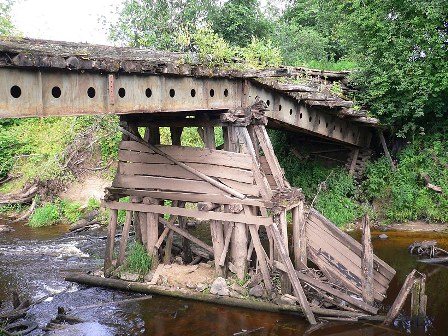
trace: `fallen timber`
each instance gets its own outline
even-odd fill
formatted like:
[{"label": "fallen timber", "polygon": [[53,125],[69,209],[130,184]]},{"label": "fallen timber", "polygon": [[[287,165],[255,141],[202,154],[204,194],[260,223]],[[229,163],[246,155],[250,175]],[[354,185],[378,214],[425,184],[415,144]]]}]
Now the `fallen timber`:
[{"label": "fallen timber", "polygon": [[[115,279],[110,279],[84,274],[71,274],[65,277],[66,281],[74,282],[89,286],[96,286],[145,294],[166,296],[228,306],[251,309],[270,312],[296,314],[304,315],[299,306],[286,305],[280,305],[261,301],[240,299],[228,297],[220,297],[215,295],[203,293],[192,293],[189,291],[178,290],[156,285],[151,285]],[[357,320],[367,320],[382,321],[385,316],[377,316],[373,319],[367,314],[323,308],[311,306],[312,312],[320,316],[343,318],[351,318]]]},{"label": "fallen timber", "polygon": [[[265,127],[288,130],[336,143],[354,153],[350,169],[354,170],[361,150],[367,148],[378,122],[364,111],[355,110],[352,102],[343,96],[350,90],[345,74],[294,68],[234,70],[231,65],[221,68],[213,68],[198,62],[196,55],[38,40],[0,38],[0,118],[9,118],[97,114],[120,114],[120,129],[123,134],[119,149],[117,174],[102,203],[111,212],[103,267],[106,279],[98,278],[100,282],[111,281],[125,261],[131,225],[137,240],[143,244],[153,261],[154,269],[161,263],[170,264],[174,257],[173,235],[181,235],[185,263],[192,261],[191,244],[199,245],[212,258],[217,275],[228,277],[232,274],[241,280],[250,272],[267,296],[282,294],[291,296],[311,325],[317,323],[316,314],[324,308],[310,304],[316,300],[338,308],[332,317],[347,318],[377,314],[376,305],[382,302],[395,271],[372,253],[367,224],[363,244],[358,243],[313,209],[306,215],[302,191],[289,184],[278,161]],[[208,244],[191,234],[185,224],[187,218],[209,220],[212,244]],[[195,127],[203,142],[203,149],[182,145],[181,136],[185,127]],[[117,246],[116,241],[118,210],[126,210],[126,220]],[[160,127],[170,127],[171,145],[161,144]],[[292,255],[289,247],[287,217],[290,212],[293,220]],[[281,288],[277,289],[273,282],[274,273],[280,273]],[[224,143],[218,143],[214,130],[222,131]],[[308,269],[308,259],[315,264],[319,270]],[[334,85],[343,91],[334,95]],[[130,197],[130,202],[119,201],[124,197]]]}]

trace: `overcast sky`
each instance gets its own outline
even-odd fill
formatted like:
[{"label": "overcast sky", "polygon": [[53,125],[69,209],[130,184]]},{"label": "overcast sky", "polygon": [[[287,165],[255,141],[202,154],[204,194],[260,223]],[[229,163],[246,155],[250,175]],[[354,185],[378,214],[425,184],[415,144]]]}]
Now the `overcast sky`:
[{"label": "overcast sky", "polygon": [[[11,13],[13,23],[18,31],[22,32],[25,37],[76,42],[85,42],[103,44],[112,44],[107,39],[107,29],[99,20],[102,15],[110,21],[116,20],[116,8],[121,4],[123,0],[42,0],[16,0]],[[261,0],[262,6],[270,1],[267,0]],[[281,4],[283,1],[275,1]]]},{"label": "overcast sky", "polygon": [[113,14],[117,5],[121,3],[121,0],[74,0],[70,1],[52,0],[17,0],[12,10],[11,16],[15,27],[27,37],[78,42],[86,42],[104,44],[111,44],[107,40],[107,32],[105,28],[98,20],[101,15],[114,19]]}]

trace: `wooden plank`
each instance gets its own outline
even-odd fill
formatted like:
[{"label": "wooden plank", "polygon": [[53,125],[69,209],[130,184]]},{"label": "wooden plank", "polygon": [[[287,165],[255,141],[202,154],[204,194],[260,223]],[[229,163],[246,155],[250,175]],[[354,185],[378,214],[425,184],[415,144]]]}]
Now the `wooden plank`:
[{"label": "wooden plank", "polygon": [[368,303],[371,306],[374,302],[374,280],[373,257],[373,249],[371,240],[370,225],[369,219],[367,214],[363,216],[362,227],[362,241],[363,245],[362,256],[362,290],[364,302]]},{"label": "wooden plank", "polygon": [[266,131],[265,126],[259,125],[254,125],[253,127],[256,135],[258,139],[266,159],[268,163],[272,174],[276,183],[279,188],[285,188],[285,187],[289,188],[290,186],[288,182],[285,178],[281,167],[276,156],[269,137]]},{"label": "wooden plank", "polygon": [[[331,282],[343,284],[348,290],[359,295],[361,298],[362,294],[362,290],[358,287],[346,277],[341,277],[340,274],[333,266],[329,261],[323,258],[319,258],[317,255],[319,252],[310,246],[308,246],[308,256],[311,261],[318,266],[318,267]],[[375,300],[380,302],[384,300],[384,296],[376,291],[374,293]]]},{"label": "wooden plank", "polygon": [[267,229],[271,231],[274,239],[275,245],[278,251],[283,263],[286,267],[295,295],[299,300],[300,305],[303,311],[309,322],[309,323],[313,325],[317,323],[314,316],[306,297],[302,287],[297,277],[296,273],[294,269],[291,261],[287,254],[286,249],[283,243],[281,235],[278,229],[274,224]]},{"label": "wooden plank", "polygon": [[[156,244],[155,245],[155,249],[159,249],[161,245],[167,236],[170,231],[170,229],[169,228],[165,228],[159,237],[159,238]],[[178,217],[176,216],[171,216],[176,218]]]},{"label": "wooden plank", "polygon": [[415,280],[415,276],[416,270],[414,269],[406,278],[404,283],[399,293],[391,307],[382,325],[390,325],[394,320],[402,308],[413,286]]},{"label": "wooden plank", "polygon": [[[201,163],[238,168],[242,169],[251,170],[252,168],[251,162],[248,154],[238,153],[226,151],[192,147],[160,145],[157,148],[181,162],[188,163]],[[170,163],[170,161],[162,158],[150,149],[135,141],[121,141],[119,148],[121,149],[138,152],[140,157],[144,158],[147,160],[153,160],[146,163]],[[133,161],[136,162],[146,162],[144,161]]]},{"label": "wooden plank", "polygon": [[[340,240],[344,241],[351,250],[355,252],[359,256],[361,256],[362,245],[354,239],[344,232],[339,229],[332,223],[318,212],[315,209],[311,209],[308,218],[312,220],[315,218],[321,222],[332,234]],[[392,279],[396,272],[392,267],[376,256],[374,256],[374,262],[377,263],[380,269],[381,273],[389,279]]]},{"label": "wooden plank", "polygon": [[264,200],[247,197],[243,200],[232,197],[228,195],[212,194],[203,194],[175,192],[163,191],[141,190],[137,189],[113,187],[109,187],[108,190],[113,194],[137,196],[143,197],[147,196],[161,199],[178,200],[183,200],[189,202],[203,202],[207,201],[215,203],[229,204],[238,203],[260,207],[272,207],[272,202],[264,202]]},{"label": "wooden plank", "polygon": [[119,253],[116,265],[118,267],[123,264],[128,240],[130,227],[132,220],[132,216],[133,212],[131,211],[126,211],[125,223],[124,224],[122,231],[121,241],[120,242]]},{"label": "wooden plank", "polygon": [[224,192],[204,181],[188,180],[182,179],[147,176],[137,176],[117,175],[112,184],[113,187],[127,188],[154,189],[159,189],[169,191],[191,192],[198,193],[211,193],[215,194]]},{"label": "wooden plank", "polygon": [[159,149],[159,148],[146,142],[142,139],[134,135],[123,128],[119,127],[120,131],[130,136],[130,138],[149,148],[153,151],[169,160],[170,161],[176,164],[199,177],[217,188],[234,196],[241,199],[245,199],[245,196],[239,192],[202,173],[190,167],[186,164],[177,160],[177,159]]},{"label": "wooden plank", "polygon": [[230,222],[237,221],[242,223],[268,226],[272,225],[272,217],[264,217],[247,214],[236,214],[220,212],[205,212],[192,209],[188,209],[175,207],[170,207],[159,205],[151,205],[119,202],[113,201],[103,201],[101,203],[103,207],[120,210],[127,210],[138,211],[148,213],[152,212],[162,214],[169,214],[197,218],[201,218],[207,220],[221,220]]},{"label": "wooden plank", "polygon": [[[312,221],[307,221],[307,235],[310,245],[313,245],[317,250],[320,247],[325,246],[325,254],[332,250],[332,255],[331,257],[335,264],[340,263],[344,265],[347,269],[349,271],[356,275],[358,284],[361,289],[362,270],[362,261],[361,256],[358,255],[357,251],[354,251],[348,247],[346,242],[342,241],[342,243],[322,227]],[[374,271],[375,289],[385,294],[385,292],[391,280],[374,267]],[[358,252],[362,255],[362,250]]]},{"label": "wooden plank", "polygon": [[270,293],[272,292],[272,285],[267,261],[266,260],[266,254],[260,240],[257,227],[253,225],[249,225],[249,231],[252,238],[253,245],[257,254],[257,258],[263,278],[264,283],[267,291]]},{"label": "wooden plank", "polygon": [[111,276],[112,270],[112,265],[114,245],[115,236],[117,223],[118,213],[117,209],[110,209],[110,218],[108,227],[108,231],[106,243],[106,247],[104,263],[104,271],[105,277]]},{"label": "wooden plank", "polygon": [[245,147],[250,155],[250,158],[252,162],[253,170],[256,183],[259,186],[262,198],[267,201],[272,199],[272,190],[266,178],[262,172],[259,160],[257,154],[255,150],[247,128],[243,128],[239,130],[239,136],[244,143]]},{"label": "wooden plank", "polygon": [[420,279],[420,298],[418,316],[417,325],[421,326],[425,325],[425,322],[427,314],[427,305],[426,284],[426,275],[422,275]]},{"label": "wooden plank", "polygon": [[[338,271],[340,276],[343,276],[351,280],[358,288],[362,289],[362,281],[361,258],[357,257],[353,252],[348,249],[347,250],[343,244],[337,244],[339,243],[327,235],[326,236],[324,231],[318,230],[313,225],[308,225],[307,228],[308,244],[318,250],[318,256],[329,260],[331,265]],[[389,282],[387,279],[383,277],[378,272],[374,272],[374,289],[380,293],[385,295]]]},{"label": "wooden plank", "polygon": [[315,287],[316,287],[326,292],[347,302],[354,306],[372,314],[378,314],[378,308],[376,308],[371,305],[359,300],[336,289],[327,284],[323,283],[317,279],[311,277],[300,272],[296,272],[299,279],[304,281]]},{"label": "wooden plank", "polygon": [[[335,249],[342,258],[348,258],[350,262],[356,266],[354,267],[361,269],[362,246],[360,251],[352,249],[346,241],[342,241],[342,244],[340,244],[337,235],[336,237],[331,234],[331,232],[327,231],[327,228],[315,223],[314,221],[308,220],[307,223],[307,229],[310,233],[313,232],[313,238],[319,240],[314,242],[314,246],[318,246],[319,242],[325,237],[325,243]],[[374,262],[374,277],[376,281],[387,287],[391,280],[390,276],[382,268],[378,269],[378,264]],[[307,230],[307,234],[309,237],[308,232]]]},{"label": "wooden plank", "polygon": [[[119,170],[112,184],[114,187],[133,188],[140,188],[168,190],[172,191],[175,190],[200,193],[216,193],[227,194],[223,190],[212,185],[205,181],[198,179],[193,180],[176,177],[150,176],[142,175],[125,175]],[[260,196],[260,189],[255,184],[242,183],[225,179],[219,179],[220,183],[240,192],[245,195],[256,197]]]},{"label": "wooden plank", "polygon": [[229,224],[227,229],[224,242],[224,246],[221,254],[219,260],[219,266],[223,267],[225,265],[225,261],[229,247],[230,241],[233,231],[234,227],[234,223],[233,222]]},{"label": "wooden plank", "polygon": [[[201,180],[200,178],[180,167],[173,164],[151,164],[136,162],[125,162],[119,162],[118,173],[126,175],[149,175],[165,177],[175,177],[196,180]],[[219,178],[236,181],[238,182],[252,184],[254,183],[253,171],[230,167],[196,163],[191,163],[190,166],[195,169],[209,176]]]},{"label": "wooden plank", "polygon": [[304,213],[304,205],[303,201],[297,206],[292,209],[292,220],[293,238],[293,242],[294,262],[296,269],[300,269],[307,268],[307,256],[306,249],[307,251],[306,240],[306,229]]},{"label": "wooden plank", "polygon": [[181,228],[176,226],[163,218],[160,218],[159,221],[171,230],[186,238],[207,251],[212,255],[213,255],[213,248],[192,235]]},{"label": "wooden plank", "polygon": [[224,184],[248,196],[257,197],[261,196],[261,190],[259,186],[255,184],[251,184],[241,183],[236,181],[220,178],[219,181]]}]

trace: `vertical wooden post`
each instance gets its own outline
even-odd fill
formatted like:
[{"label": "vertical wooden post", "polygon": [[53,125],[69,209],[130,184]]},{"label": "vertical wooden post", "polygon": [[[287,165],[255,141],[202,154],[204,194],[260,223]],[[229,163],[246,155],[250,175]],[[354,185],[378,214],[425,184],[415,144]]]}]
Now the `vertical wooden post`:
[{"label": "vertical wooden post", "polygon": [[112,265],[114,245],[115,236],[117,223],[118,214],[118,210],[114,209],[110,209],[110,218],[109,222],[107,239],[106,244],[106,248],[104,264],[104,271],[105,277],[110,277],[112,270]]},{"label": "vertical wooden post", "polygon": [[[281,234],[283,246],[285,247],[285,251],[289,259],[289,248],[287,230],[287,224],[286,211],[282,211],[278,216],[278,226],[280,234]],[[290,294],[291,292],[291,283],[287,274],[283,273],[281,275],[281,287],[282,293],[286,294]],[[279,255],[278,247],[277,250],[277,259],[275,259],[281,261],[281,257]],[[275,222],[274,225],[276,225]]]},{"label": "vertical wooden post", "polygon": [[248,242],[247,229],[245,223],[235,223],[235,225],[231,241],[231,258],[235,267],[237,277],[240,279],[244,279],[244,277],[247,272],[247,252]]},{"label": "vertical wooden post", "polygon": [[374,301],[374,287],[373,280],[374,282],[373,257],[373,249],[371,241],[371,236],[369,218],[367,214],[363,217],[362,224],[362,275],[363,273],[362,282],[362,293],[364,301],[369,305],[373,305]]},{"label": "vertical wooden post", "polygon": [[426,284],[426,275],[422,275],[421,279],[420,280],[420,298],[419,307],[418,324],[419,326],[423,326],[425,325],[426,313],[427,305]]},{"label": "vertical wooden post", "polygon": [[[235,223],[231,239],[230,246],[230,253],[232,262],[235,267],[235,271],[238,278],[242,280],[247,272],[247,257],[248,237],[247,226],[243,223]],[[226,129],[228,135],[224,137],[228,144],[225,143],[225,147],[229,151],[236,152],[240,152],[240,146],[238,136],[238,131],[236,127],[232,126],[228,126]]]},{"label": "vertical wooden post", "polygon": [[133,212],[127,209],[126,213],[125,222],[122,231],[122,235],[120,243],[118,259],[117,260],[116,267],[118,267],[123,264],[125,256],[129,234],[130,227],[132,220],[132,216]]},{"label": "vertical wooden post", "polygon": [[143,245],[142,234],[140,222],[140,217],[139,212],[135,211],[133,213],[133,220],[132,220],[134,228],[135,236],[135,241]]},{"label": "vertical wooden post", "polygon": [[286,211],[282,211],[279,216],[279,230],[281,234],[285,248],[286,248],[287,255],[289,256],[289,246],[288,242],[287,225]]},{"label": "vertical wooden post", "polygon": [[181,146],[181,138],[183,130],[183,127],[170,127],[170,133],[172,144],[173,145],[177,146]]},{"label": "vertical wooden post", "polygon": [[[183,261],[185,264],[189,264],[193,260],[192,258],[192,254],[190,242],[189,240],[183,237],[182,238],[182,257]],[[188,232],[187,221],[185,217],[178,217],[179,225],[182,229]]]},{"label": "vertical wooden post", "polygon": [[298,206],[292,209],[293,231],[293,241],[294,257],[295,265],[296,269],[302,269],[307,268],[307,263],[306,228],[306,224],[304,212],[304,203],[305,202],[301,201]]},{"label": "vertical wooden post", "polygon": [[139,218],[140,228],[142,240],[142,243],[146,248],[149,252],[148,247],[148,243],[147,236],[148,238],[147,231],[147,213],[141,212],[138,213]]},{"label": "vertical wooden post", "polygon": [[171,256],[172,246],[173,242],[174,234],[172,230],[170,230],[167,237],[165,246],[163,262],[165,264],[170,264],[171,262]]},{"label": "vertical wooden post", "polygon": [[357,148],[352,151],[353,155],[352,160],[350,167],[349,174],[351,175],[355,174],[354,173],[355,168],[359,153],[359,148]]},{"label": "vertical wooden post", "polygon": [[[226,273],[226,268],[220,265],[220,258],[223,252],[224,246],[224,229],[222,221],[210,220],[210,228],[212,241],[214,252],[215,271],[217,276],[225,277]],[[216,142],[214,130],[214,127],[210,126],[203,127],[203,139],[205,147],[211,149],[216,149]],[[224,133],[228,133],[226,128]]]},{"label": "vertical wooden post", "polygon": [[423,326],[425,322],[426,313],[427,297],[425,294],[426,280],[426,276],[422,276],[421,278],[415,281],[412,289],[411,302],[411,325],[416,326]]},{"label": "vertical wooden post", "polygon": [[146,127],[145,129],[144,140],[149,143],[155,145],[159,145],[160,143],[160,131],[159,127]]},{"label": "vertical wooden post", "polygon": [[[135,241],[141,244],[143,244],[142,235],[142,231],[140,221],[140,217],[139,212],[135,211],[133,213],[133,218],[132,220],[134,228],[135,236]],[[131,203],[139,203],[143,200],[141,199],[143,198],[135,196],[130,198]]]},{"label": "vertical wooden post", "polygon": [[[146,215],[147,231],[146,229],[147,241],[147,250],[149,255],[152,256],[153,261],[152,266],[155,267],[158,265],[158,255],[154,255],[154,249],[156,244],[158,240],[158,229],[159,219],[158,221],[159,214],[153,213],[147,213]],[[150,204],[154,205],[160,203],[157,200],[146,196],[143,200],[143,204]]]}]

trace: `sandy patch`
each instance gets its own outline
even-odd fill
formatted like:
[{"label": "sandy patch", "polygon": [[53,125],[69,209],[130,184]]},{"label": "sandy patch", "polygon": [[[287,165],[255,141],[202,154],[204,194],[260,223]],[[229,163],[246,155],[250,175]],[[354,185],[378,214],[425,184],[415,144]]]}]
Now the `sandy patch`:
[{"label": "sandy patch", "polygon": [[59,195],[62,198],[81,203],[83,205],[87,205],[89,198],[101,199],[104,195],[105,188],[110,186],[111,182],[100,178],[95,176],[89,176],[83,180],[72,183],[64,192]]},{"label": "sandy patch", "polygon": [[157,283],[167,286],[182,287],[189,287],[192,285],[196,285],[200,283],[207,284],[211,284],[215,280],[214,267],[208,264],[202,263],[196,265],[180,265],[176,264],[166,265],[160,265],[160,274]]}]

